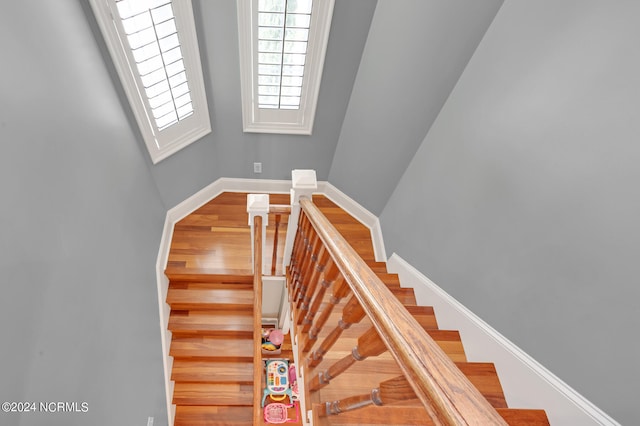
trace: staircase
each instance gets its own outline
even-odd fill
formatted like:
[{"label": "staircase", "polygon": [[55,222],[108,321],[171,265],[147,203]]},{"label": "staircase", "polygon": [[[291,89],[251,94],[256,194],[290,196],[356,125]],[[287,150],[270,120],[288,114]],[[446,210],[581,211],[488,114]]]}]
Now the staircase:
[{"label": "staircase", "polygon": [[[171,308],[168,328],[173,335],[169,354],[173,359],[171,379],[174,383],[175,426],[226,425],[253,425],[254,410],[261,410],[253,405],[254,382],[262,387],[263,376],[254,377],[253,306],[253,277],[245,272],[206,271],[188,266],[215,262],[213,252],[236,253],[237,259],[239,235],[246,230],[245,198],[223,193],[186,219],[174,231],[174,243],[166,274],[170,282],[166,300]],[[402,374],[396,360],[385,350],[352,365],[327,385],[307,394],[307,409],[312,410],[314,425],[432,425],[426,410],[411,391],[391,379]],[[544,410],[521,410],[508,407],[495,367],[490,363],[468,362],[459,333],[454,330],[441,330],[432,307],[417,306],[413,290],[402,288],[397,275],[387,273],[386,263],[375,261],[369,230],[328,199],[314,196],[314,202],[323,213],[391,292],[509,425],[543,426],[549,424]],[[294,350],[303,365],[342,319],[350,318],[349,297],[343,296],[342,300],[336,303],[316,339],[311,339],[301,324],[310,304],[292,303],[299,345]],[[305,367],[307,384],[321,372],[347,357],[373,323],[365,316],[354,321],[318,363]],[[323,416],[326,401],[341,401],[354,396],[370,394],[378,386],[388,401],[382,406],[372,405],[330,416]],[[218,240],[214,251],[203,235],[215,232],[217,237],[227,235],[233,239],[233,251],[224,252]],[[320,310],[330,305],[331,290],[326,291]],[[195,238],[199,244],[185,242]]]},{"label": "staircase", "polygon": [[174,358],[171,378],[174,383],[173,402],[176,406],[175,426],[226,425],[251,425],[253,416],[253,276],[202,275],[173,277],[169,276],[170,280],[167,301],[171,308],[168,328],[172,333],[170,356]]}]

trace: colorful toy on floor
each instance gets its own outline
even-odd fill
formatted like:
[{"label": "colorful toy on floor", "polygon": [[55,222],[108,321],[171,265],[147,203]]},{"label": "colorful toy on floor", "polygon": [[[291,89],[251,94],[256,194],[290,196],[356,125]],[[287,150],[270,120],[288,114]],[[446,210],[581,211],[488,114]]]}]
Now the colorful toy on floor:
[{"label": "colorful toy on floor", "polygon": [[262,338],[262,353],[270,355],[275,354],[280,354],[281,346],[284,341],[284,335],[281,330],[277,329],[267,329],[263,328],[261,332]]},{"label": "colorful toy on floor", "polygon": [[276,359],[266,361],[266,373],[265,377],[266,381],[266,386],[263,392],[263,396],[261,406],[264,407],[265,401],[268,395],[275,400],[280,400],[286,398],[287,395],[291,404],[293,404],[293,398],[289,380],[289,369],[288,360]]},{"label": "colorful toy on floor", "polygon": [[[299,422],[298,407],[296,402],[291,405],[286,405],[282,403],[269,403],[264,409],[264,418],[265,422],[270,423],[279,424],[289,422]],[[288,409],[294,407],[296,415],[295,419],[290,419],[289,416]]]},{"label": "colorful toy on floor", "polygon": [[269,333],[268,337],[268,341],[277,346],[281,346],[284,341],[284,335],[282,331],[278,329],[274,329]]}]

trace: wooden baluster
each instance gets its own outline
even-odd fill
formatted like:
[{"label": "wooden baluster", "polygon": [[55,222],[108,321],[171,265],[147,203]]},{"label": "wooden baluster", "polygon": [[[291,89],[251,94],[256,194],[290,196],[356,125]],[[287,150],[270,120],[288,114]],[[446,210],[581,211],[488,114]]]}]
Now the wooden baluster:
[{"label": "wooden baluster", "polygon": [[323,273],[319,281],[320,287],[313,298],[313,302],[311,304],[310,299],[306,299],[303,304],[303,311],[307,312],[301,323],[303,326],[302,331],[304,334],[308,333],[312,325],[314,316],[318,311],[324,299],[326,291],[339,276],[339,270],[337,266],[329,256],[328,252],[326,252],[326,258],[323,267]]},{"label": "wooden baluster", "polygon": [[349,397],[343,399],[324,403],[324,409],[317,414],[321,417],[325,417],[351,411],[371,405],[381,406],[387,404],[399,401],[404,401],[417,398],[412,388],[404,376],[399,376],[380,383],[379,388],[373,389],[370,394],[361,395]]},{"label": "wooden baluster", "polygon": [[417,398],[416,394],[405,376],[401,375],[380,383],[379,392],[379,397],[383,404],[390,404],[394,402],[411,400]]},{"label": "wooden baluster", "polygon": [[339,275],[333,285],[332,295],[329,300],[329,303],[325,306],[320,315],[310,329],[302,346],[303,348],[303,352],[308,352],[313,346],[317,340],[318,335],[336,306],[337,306],[340,301],[349,294],[350,290],[348,284],[342,275]]},{"label": "wooden baluster", "polygon": [[382,405],[378,393],[378,389],[373,389],[370,394],[361,395],[349,397],[339,400],[324,403],[325,410],[318,413],[319,417],[325,417],[333,415],[337,415],[341,413],[351,411],[368,406],[373,404],[378,405]]},{"label": "wooden baluster", "polygon": [[305,266],[309,260],[309,253],[311,249],[311,243],[312,233],[311,235],[312,225],[306,222],[300,232],[302,238],[301,243],[298,249],[297,258],[297,262],[295,267],[294,280],[294,286],[293,301],[296,298],[302,284],[302,276],[305,270]]},{"label": "wooden baluster", "polygon": [[310,237],[310,242],[307,247],[307,252],[305,261],[302,267],[302,271],[299,277],[300,284],[294,299],[295,306],[298,310],[301,305],[310,284],[310,280],[315,270],[314,266],[318,261],[318,253],[322,243],[317,233],[313,232]]},{"label": "wooden baluster", "polygon": [[302,211],[299,217],[295,235],[291,253],[291,257],[290,262],[288,266],[289,269],[292,269],[296,263],[298,259],[297,254],[301,243],[302,235],[301,231],[303,227],[305,222],[309,222],[307,217]]},{"label": "wooden baluster", "polygon": [[358,338],[358,344],[352,350],[351,354],[343,358],[335,363],[326,370],[316,375],[310,382],[309,387],[309,391],[315,391],[329,384],[330,380],[336,377],[345,371],[357,361],[361,361],[372,356],[377,356],[387,351],[387,348],[374,327],[372,327]]},{"label": "wooden baluster", "polygon": [[304,237],[303,228],[305,224],[309,222],[304,214],[300,214],[297,231],[294,240],[290,262],[287,268],[287,274],[288,282],[291,283],[290,287],[290,291],[292,290],[295,281],[295,277],[298,271],[301,260],[300,255],[300,248],[303,244]]},{"label": "wooden baluster", "polygon": [[310,307],[310,302],[316,291],[318,284],[322,282],[323,273],[330,258],[329,254],[323,245],[321,245],[316,256],[317,259],[310,278],[307,281],[307,286],[303,287],[306,290],[301,294],[299,303],[300,307],[299,313],[297,321],[298,325],[302,324],[303,320],[305,319]]},{"label": "wooden baluster", "polygon": [[308,238],[308,229],[312,226],[310,222],[305,215],[301,214],[299,224],[296,235],[296,239],[294,242],[294,247],[292,253],[292,262],[290,266],[292,267],[294,271],[299,272],[303,261],[304,257],[305,248],[308,242],[304,240]]},{"label": "wooden baluster", "polygon": [[276,272],[279,234],[279,230],[281,222],[282,215],[290,215],[291,211],[291,207],[288,205],[275,205],[269,205],[269,213],[275,215],[274,238],[272,260],[271,275],[274,276]]},{"label": "wooden baluster", "polygon": [[294,260],[291,265],[291,277],[290,281],[291,297],[292,300],[299,290],[300,282],[301,284],[300,277],[302,273],[302,268],[306,258],[307,249],[309,242],[309,230],[312,226],[310,222],[306,220],[306,216],[301,215],[301,222],[297,234],[297,244],[294,248],[293,257]]},{"label": "wooden baluster", "polygon": [[351,297],[343,309],[342,317],[337,325],[324,340],[321,344],[319,348],[314,351],[309,357],[308,364],[311,368],[317,366],[323,359],[323,357],[338,339],[344,330],[348,329],[353,324],[357,323],[363,319],[365,315],[365,313],[355,296],[351,296]]},{"label": "wooden baluster", "polygon": [[280,213],[275,215],[274,238],[272,258],[271,275],[275,277],[277,259],[278,237],[279,228],[280,224],[281,217]]}]

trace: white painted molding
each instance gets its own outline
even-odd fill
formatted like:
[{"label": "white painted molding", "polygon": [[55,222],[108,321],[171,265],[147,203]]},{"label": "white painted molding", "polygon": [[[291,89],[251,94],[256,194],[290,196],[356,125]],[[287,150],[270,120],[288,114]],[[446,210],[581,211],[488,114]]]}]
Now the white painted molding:
[{"label": "white painted molding", "polygon": [[339,190],[334,186],[328,182],[318,182],[318,191],[327,197],[354,217],[370,229],[373,245],[375,261],[382,262],[387,260],[380,223],[378,218],[354,200]]},{"label": "white painted molding", "polygon": [[[251,241],[254,242],[255,231],[254,217],[259,216],[262,218],[261,223],[261,253],[266,253],[266,233],[268,222],[268,217],[270,206],[269,194],[259,194],[249,193],[247,196],[247,201],[248,225],[251,230]],[[255,273],[254,267],[255,263],[255,248],[253,242],[251,246],[252,271]],[[265,274],[267,266],[263,262],[261,274]]]},{"label": "white painted molding", "polygon": [[220,178],[169,210],[168,214],[175,223],[205,204],[223,192],[278,193],[288,193],[291,186],[291,181],[285,180],[271,180],[251,179],[229,178]]},{"label": "white painted molding", "polygon": [[413,287],[419,305],[434,307],[440,328],[459,330],[465,346],[465,351],[470,362],[493,362],[496,366],[509,408],[537,408],[545,410],[551,425],[578,426],[604,425],[611,426],[621,425],[597,407],[473,313],[394,252],[387,262],[389,273],[398,273],[402,287]]},{"label": "white painted molding", "polygon": [[169,281],[164,272],[167,264],[173,231],[175,221],[171,220],[169,213],[167,213],[164,226],[158,255],[156,263],[156,277],[158,292],[159,315],[161,336],[161,344],[163,356],[163,360],[164,378],[166,394],[166,400],[169,425],[173,425],[175,417],[175,405],[172,404],[173,384],[171,380],[171,372],[173,360],[169,355],[171,335],[168,329],[168,324],[170,308],[166,302],[166,298],[168,290]]}]

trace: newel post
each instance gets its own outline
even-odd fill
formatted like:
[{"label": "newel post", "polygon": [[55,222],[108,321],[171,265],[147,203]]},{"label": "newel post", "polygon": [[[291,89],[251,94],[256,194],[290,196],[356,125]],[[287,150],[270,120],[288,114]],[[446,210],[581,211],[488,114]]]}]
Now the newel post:
[{"label": "newel post", "polygon": [[[266,248],[266,229],[268,222],[268,216],[270,203],[269,198],[269,194],[248,194],[247,199],[247,211],[249,215],[249,225],[251,229],[251,241],[254,241],[255,230],[254,227],[254,217],[258,216],[262,216],[262,253],[266,253],[265,246]],[[251,247],[252,253],[252,266],[254,263],[254,247],[252,243]],[[264,274],[264,271],[260,271],[261,274]]]},{"label": "newel post", "polygon": [[309,169],[296,169],[292,171],[292,187],[290,191],[291,212],[288,225],[284,250],[283,263],[284,270],[289,265],[298,224],[301,209],[299,201],[301,196],[307,196],[310,200],[312,195],[317,189],[317,180],[315,170]]}]

